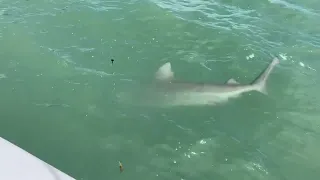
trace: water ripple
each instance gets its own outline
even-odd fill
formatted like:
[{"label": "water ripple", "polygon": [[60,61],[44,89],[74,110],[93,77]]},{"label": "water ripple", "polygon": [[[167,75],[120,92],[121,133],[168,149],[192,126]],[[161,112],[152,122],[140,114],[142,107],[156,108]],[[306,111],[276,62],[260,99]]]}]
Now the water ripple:
[{"label": "water ripple", "polygon": [[[182,1],[178,0],[150,0],[161,8],[165,9],[174,14],[177,18],[194,23],[198,25],[228,33],[232,32],[235,37],[240,37],[264,50],[271,51],[275,48],[279,48],[283,47],[288,39],[294,43],[303,42],[312,46],[317,47],[320,41],[319,37],[317,35],[318,30],[313,27],[319,27],[317,26],[311,27],[310,25],[314,23],[319,15],[317,12],[282,0],[269,0],[269,2],[257,3],[234,2],[197,0],[186,0]],[[278,4],[286,7],[288,9],[276,9]],[[299,14],[293,14],[292,10],[302,12]],[[303,29],[299,28],[303,25]],[[295,36],[295,40],[291,38]],[[304,36],[298,35],[303,34]]]}]

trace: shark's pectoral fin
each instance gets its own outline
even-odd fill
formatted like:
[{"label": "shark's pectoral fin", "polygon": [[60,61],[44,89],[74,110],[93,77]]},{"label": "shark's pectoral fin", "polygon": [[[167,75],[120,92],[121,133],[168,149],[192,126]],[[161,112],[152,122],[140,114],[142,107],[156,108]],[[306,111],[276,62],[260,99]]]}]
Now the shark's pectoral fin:
[{"label": "shark's pectoral fin", "polygon": [[240,84],[234,79],[232,78],[228,80],[227,83],[228,84]]},{"label": "shark's pectoral fin", "polygon": [[168,62],[166,63],[160,67],[156,73],[156,78],[157,80],[166,81],[170,81],[174,78],[174,74],[171,69],[171,66],[170,62]]}]

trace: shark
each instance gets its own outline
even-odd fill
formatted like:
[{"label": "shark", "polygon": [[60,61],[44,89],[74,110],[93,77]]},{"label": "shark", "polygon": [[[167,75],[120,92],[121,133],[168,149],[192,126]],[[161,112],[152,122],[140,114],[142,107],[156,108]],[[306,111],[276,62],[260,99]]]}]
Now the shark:
[{"label": "shark", "polygon": [[242,84],[238,82],[233,78],[229,79],[226,83],[217,84],[209,83],[200,83],[184,82],[176,79],[172,70],[171,63],[167,62],[164,64],[156,71],[155,76],[156,83],[154,84],[154,88],[157,89],[154,95],[158,95],[158,100],[160,99],[168,105],[171,106],[179,106],[202,105],[216,105],[227,102],[231,99],[237,98],[246,93],[253,91],[259,92],[265,95],[268,95],[266,88],[267,82],[269,77],[276,65],[280,63],[279,59],[275,57],[269,64],[265,69],[252,83],[246,84]]}]

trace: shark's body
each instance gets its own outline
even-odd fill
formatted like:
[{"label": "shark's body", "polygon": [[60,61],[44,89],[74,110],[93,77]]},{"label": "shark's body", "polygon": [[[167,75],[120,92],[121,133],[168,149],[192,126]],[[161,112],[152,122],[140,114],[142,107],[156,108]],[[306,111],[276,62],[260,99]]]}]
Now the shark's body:
[{"label": "shark's body", "polygon": [[176,106],[183,105],[203,105],[208,104],[215,105],[220,103],[227,102],[231,98],[235,98],[240,96],[241,94],[252,91],[257,91],[267,95],[266,88],[266,83],[273,69],[280,61],[275,57],[269,65],[253,83],[245,85],[240,84],[233,79],[229,79],[225,84],[212,84],[190,83],[180,82],[174,79],[174,74],[171,68],[171,64],[168,62],[161,66],[156,73],[157,84],[156,82],[157,95],[161,95],[160,99],[166,103],[166,105]]}]

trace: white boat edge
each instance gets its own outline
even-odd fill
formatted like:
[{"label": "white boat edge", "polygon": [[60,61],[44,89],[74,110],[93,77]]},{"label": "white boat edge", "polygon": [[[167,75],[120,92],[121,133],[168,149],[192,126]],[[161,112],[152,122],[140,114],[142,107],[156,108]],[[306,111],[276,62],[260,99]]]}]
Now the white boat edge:
[{"label": "white boat edge", "polygon": [[10,142],[0,137],[0,180],[76,180],[72,177],[71,177],[65,173],[50,165],[36,157],[24,150]]}]

